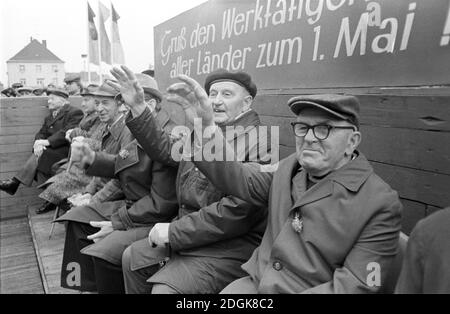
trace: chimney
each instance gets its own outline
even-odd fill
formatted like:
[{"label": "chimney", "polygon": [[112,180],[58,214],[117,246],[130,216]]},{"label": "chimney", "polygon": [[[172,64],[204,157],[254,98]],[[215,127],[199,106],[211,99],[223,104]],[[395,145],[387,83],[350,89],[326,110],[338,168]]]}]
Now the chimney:
[{"label": "chimney", "polygon": [[47,41],[45,40],[43,40],[42,43],[45,48],[47,48]]},{"label": "chimney", "polygon": [[33,37],[30,37],[30,42],[34,41],[33,40]]}]

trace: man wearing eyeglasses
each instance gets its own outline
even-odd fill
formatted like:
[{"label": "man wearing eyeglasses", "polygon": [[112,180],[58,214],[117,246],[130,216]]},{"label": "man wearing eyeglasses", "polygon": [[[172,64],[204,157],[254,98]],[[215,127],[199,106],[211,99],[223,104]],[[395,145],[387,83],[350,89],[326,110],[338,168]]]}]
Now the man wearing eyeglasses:
[{"label": "man wearing eyeglasses", "polygon": [[[281,161],[274,173],[261,171],[260,166],[252,163],[242,164],[226,161],[195,161],[196,166],[221,190],[269,211],[269,221],[261,243],[243,268],[249,275],[231,283],[221,293],[373,293],[386,291],[385,281],[397,252],[402,206],[396,192],[377,176],[365,156],[356,149],[361,142],[359,104],[355,97],[339,95],[294,96],[287,104],[298,119],[293,125],[296,142],[296,153]],[[188,94],[191,100],[190,105],[195,108],[205,127],[212,126],[212,114],[205,92],[195,80],[185,76],[179,76],[184,86],[173,85],[168,92],[180,95]],[[209,137],[204,135],[203,141],[213,140],[220,144],[214,148],[221,154],[234,149],[223,140],[219,129]],[[201,153],[201,143],[196,143],[198,158]]]}]

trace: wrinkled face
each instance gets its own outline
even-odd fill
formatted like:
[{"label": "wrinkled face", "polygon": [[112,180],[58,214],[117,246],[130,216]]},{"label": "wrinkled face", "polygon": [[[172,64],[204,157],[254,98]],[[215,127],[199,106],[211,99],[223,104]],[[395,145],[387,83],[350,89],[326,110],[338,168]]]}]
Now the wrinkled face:
[{"label": "wrinkled face", "polygon": [[[318,140],[314,135],[312,129],[309,129],[307,134],[303,137],[296,137],[296,150],[298,162],[310,174],[316,176],[322,176],[343,166],[350,158],[360,141],[360,133],[349,129],[332,129],[329,134],[328,138],[324,140]],[[312,108],[306,108],[300,112],[297,121],[311,126],[319,124],[326,124],[332,126],[352,126],[347,121],[337,120],[331,115],[321,110]]]},{"label": "wrinkled face", "polygon": [[214,120],[217,125],[225,125],[230,123],[241,113],[249,109],[252,102],[252,98],[248,93],[246,89],[238,84],[231,81],[224,81],[220,82],[217,82],[211,85],[209,93],[209,98],[214,111]]},{"label": "wrinkled face", "polygon": [[111,124],[115,121],[119,114],[119,110],[120,106],[119,105],[113,98],[105,97],[95,97],[95,99],[96,109],[99,115],[100,120],[105,123],[110,124]]},{"label": "wrinkled face", "polygon": [[53,111],[53,110],[57,110],[63,106],[66,102],[66,100],[62,97],[52,94],[51,93],[48,97],[48,108]]},{"label": "wrinkled face", "polygon": [[81,108],[86,115],[96,110],[96,103],[94,97],[90,95],[86,95],[88,96],[83,96],[82,99]]},{"label": "wrinkled face", "polygon": [[66,90],[70,93],[75,92],[79,90],[79,87],[77,83],[75,82],[70,82],[70,83],[66,85]]}]

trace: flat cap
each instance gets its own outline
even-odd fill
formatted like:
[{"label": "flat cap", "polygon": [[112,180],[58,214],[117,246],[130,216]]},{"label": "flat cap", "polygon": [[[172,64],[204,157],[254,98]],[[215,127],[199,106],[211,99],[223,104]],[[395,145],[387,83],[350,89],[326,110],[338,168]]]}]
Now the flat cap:
[{"label": "flat cap", "polygon": [[53,94],[54,95],[67,99],[69,98],[69,95],[65,90],[57,88],[48,88],[46,92],[48,96]]},{"label": "flat cap", "polygon": [[33,89],[30,87],[20,87],[22,88],[18,88],[17,90],[19,93],[24,92],[31,92],[29,93],[33,92]]},{"label": "flat cap", "polygon": [[98,85],[92,84],[84,88],[83,89],[80,94],[82,96],[93,96],[93,93],[99,88]]},{"label": "flat cap", "polygon": [[257,95],[257,87],[253,81],[250,75],[245,72],[230,72],[224,69],[220,69],[215,71],[208,75],[205,81],[205,89],[209,96],[209,91],[212,84],[222,81],[231,81],[236,83],[240,85],[246,89],[253,98]]},{"label": "flat cap", "polygon": [[7,88],[1,91],[1,94],[5,94],[3,95],[10,97],[15,97],[17,93],[16,92],[12,87],[8,87],[10,88]]},{"label": "flat cap", "polygon": [[120,92],[112,87],[108,84],[107,85],[106,80],[100,87],[91,93],[91,95],[101,97],[115,98]]},{"label": "flat cap", "polygon": [[288,101],[288,105],[295,115],[299,115],[302,110],[306,108],[315,108],[320,109],[340,119],[345,120],[356,126],[359,130],[360,116],[359,114],[360,110],[360,105],[358,100],[356,97],[348,95],[326,94],[319,95],[311,95],[297,96],[292,98]]},{"label": "flat cap", "polygon": [[80,74],[70,74],[66,76],[64,80],[65,83],[68,84],[72,82],[74,82],[81,81],[81,77]]}]

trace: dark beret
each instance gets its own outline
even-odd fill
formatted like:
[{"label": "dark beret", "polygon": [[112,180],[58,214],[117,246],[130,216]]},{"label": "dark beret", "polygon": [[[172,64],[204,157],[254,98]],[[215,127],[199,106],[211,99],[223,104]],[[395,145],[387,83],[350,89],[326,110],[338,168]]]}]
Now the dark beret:
[{"label": "dark beret", "polygon": [[57,88],[48,88],[46,92],[48,96],[52,94],[63,98],[68,99],[69,97],[69,95],[65,90]]},{"label": "dark beret", "polygon": [[231,81],[236,83],[240,85],[246,89],[253,98],[255,98],[257,91],[257,87],[253,81],[250,75],[244,72],[230,72],[224,69],[220,69],[208,75],[205,81],[205,89],[209,96],[209,91],[212,84],[221,81]]},{"label": "dark beret", "polygon": [[288,101],[288,105],[295,115],[299,115],[302,110],[306,108],[317,108],[329,113],[334,116],[340,119],[345,120],[356,126],[359,130],[360,116],[359,114],[360,110],[360,105],[358,100],[356,97],[348,95],[324,94],[320,95],[311,95],[297,96],[292,98]]}]

